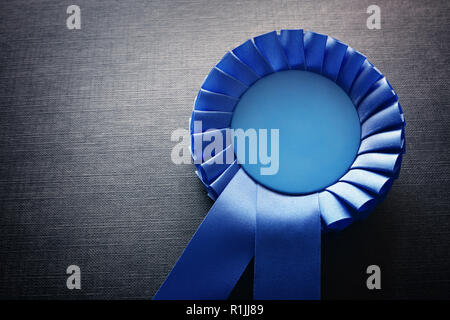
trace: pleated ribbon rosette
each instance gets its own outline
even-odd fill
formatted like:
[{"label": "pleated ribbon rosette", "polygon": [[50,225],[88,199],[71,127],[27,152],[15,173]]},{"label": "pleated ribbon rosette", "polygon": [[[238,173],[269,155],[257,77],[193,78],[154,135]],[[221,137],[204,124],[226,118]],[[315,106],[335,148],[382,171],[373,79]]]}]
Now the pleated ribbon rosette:
[{"label": "pleated ribbon rosette", "polygon": [[[279,34],[275,31],[250,39],[226,54],[206,77],[195,101],[191,120],[192,148],[197,174],[215,203],[154,298],[166,300],[226,299],[249,263],[254,257],[254,299],[320,299],[320,264],[321,232],[341,230],[354,221],[367,216],[385,197],[393,182],[398,176],[405,147],[405,121],[397,95],[383,74],[360,53],[340,41],[325,35],[303,30],[282,30]],[[216,157],[224,157],[226,151],[234,146],[224,139],[223,151],[215,153],[214,158],[199,162],[197,148],[204,148],[213,130],[222,131],[224,138],[229,130],[234,109],[241,96],[258,80],[273,73],[291,69],[315,72],[333,81],[344,90],[355,106],[360,122],[361,133],[359,149],[353,163],[339,180],[317,192],[304,195],[292,195],[276,192],[264,187],[250,177],[235,158],[231,161],[217,161]],[[194,132],[194,121],[202,121],[202,132]]]}]

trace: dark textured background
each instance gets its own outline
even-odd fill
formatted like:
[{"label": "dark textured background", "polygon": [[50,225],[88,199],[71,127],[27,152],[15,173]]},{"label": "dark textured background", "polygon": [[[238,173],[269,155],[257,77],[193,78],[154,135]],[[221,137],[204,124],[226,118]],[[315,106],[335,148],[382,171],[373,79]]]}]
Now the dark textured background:
[{"label": "dark textured background", "polygon": [[[386,75],[400,97],[407,121],[407,151],[400,176],[386,200],[366,221],[353,225],[342,233],[325,235],[323,241],[323,295],[325,299],[350,298],[450,298],[449,176],[450,162],[449,141],[450,133],[449,76],[450,6],[448,1],[357,1],[228,1],[218,0],[198,1],[28,1],[0,2],[0,298],[151,298],[175,262],[212,204],[195,175],[192,165],[174,165],[170,159],[172,130],[180,127],[187,128],[193,101],[204,77],[225,52],[253,36],[276,29],[303,28],[331,35],[361,51]],[[365,267],[376,263],[382,267],[382,290],[375,292],[365,289]],[[80,265],[82,272],[82,290],[67,291],[65,268],[71,264]],[[82,30],[66,29],[66,7],[74,3],[81,7]],[[367,6],[378,3],[382,11],[382,30],[366,29]],[[247,277],[235,294],[245,298],[250,284]]]}]

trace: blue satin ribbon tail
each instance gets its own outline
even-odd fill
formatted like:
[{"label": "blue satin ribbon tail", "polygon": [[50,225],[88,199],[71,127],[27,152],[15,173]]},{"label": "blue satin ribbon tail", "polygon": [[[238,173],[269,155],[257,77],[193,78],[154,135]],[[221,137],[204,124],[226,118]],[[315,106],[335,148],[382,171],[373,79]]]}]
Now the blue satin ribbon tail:
[{"label": "blue satin ribbon tail", "polygon": [[241,168],[227,186],[217,200],[196,232],[174,267],[154,297],[155,300],[194,300],[227,299],[243,272],[254,255],[256,196],[256,185]]},{"label": "blue satin ribbon tail", "polygon": [[257,185],[257,211],[256,218],[255,251],[254,299],[268,299],[283,300],[300,299],[315,300],[320,299],[321,253],[321,225],[318,193],[306,196],[293,196],[276,193]]}]

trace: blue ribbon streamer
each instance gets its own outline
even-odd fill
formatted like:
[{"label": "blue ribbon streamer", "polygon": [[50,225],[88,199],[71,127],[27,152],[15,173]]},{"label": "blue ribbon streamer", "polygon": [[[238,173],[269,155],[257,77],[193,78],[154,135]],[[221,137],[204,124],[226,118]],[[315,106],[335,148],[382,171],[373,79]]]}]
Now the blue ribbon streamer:
[{"label": "blue ribbon streamer", "polygon": [[318,193],[306,196],[292,196],[275,193],[258,184],[257,189],[257,200],[256,223],[254,285],[254,299],[279,299],[283,300],[302,299],[320,299],[320,278],[321,226]]},{"label": "blue ribbon streamer", "polygon": [[241,168],[220,195],[154,298],[156,300],[193,300],[226,299],[239,279],[251,259],[255,256],[254,299],[320,299],[320,239],[321,227],[318,194],[294,197],[273,192],[255,183]]},{"label": "blue ribbon streamer", "polygon": [[254,254],[255,212],[256,184],[240,169],[230,182],[217,200],[196,232],[176,264],[154,297],[157,300],[195,300],[226,299],[229,295]]}]

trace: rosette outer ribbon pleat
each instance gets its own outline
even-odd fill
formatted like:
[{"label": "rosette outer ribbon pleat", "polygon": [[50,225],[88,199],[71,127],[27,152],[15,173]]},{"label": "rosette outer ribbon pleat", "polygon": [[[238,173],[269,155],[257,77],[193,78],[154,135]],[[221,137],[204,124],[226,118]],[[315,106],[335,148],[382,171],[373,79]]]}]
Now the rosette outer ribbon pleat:
[{"label": "rosette outer ribbon pleat", "polygon": [[[322,231],[339,231],[358,219],[366,217],[386,196],[394,180],[398,177],[405,146],[405,120],[397,95],[383,74],[360,53],[339,41],[328,36],[301,30],[283,30],[278,34],[274,31],[249,40],[226,54],[207,76],[195,101],[191,122],[191,150],[197,173],[209,195],[215,202],[172,270],[153,299],[169,300],[227,299],[249,263],[254,257],[254,299],[320,299],[320,252]],[[219,132],[225,137],[229,130],[234,108],[242,94],[256,81],[269,74],[290,69],[304,70],[317,73],[333,81],[345,91],[355,106],[361,125],[361,143],[354,162],[343,176],[331,185],[315,193],[295,196],[271,191],[250,178],[234,157],[225,162],[225,155],[233,146],[224,137],[222,150],[216,151],[211,159],[203,159],[204,141],[208,141]],[[195,121],[202,121],[201,131],[193,130]]]}]

